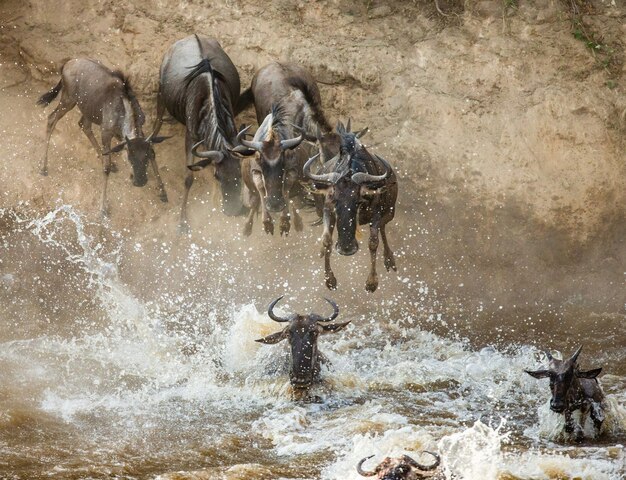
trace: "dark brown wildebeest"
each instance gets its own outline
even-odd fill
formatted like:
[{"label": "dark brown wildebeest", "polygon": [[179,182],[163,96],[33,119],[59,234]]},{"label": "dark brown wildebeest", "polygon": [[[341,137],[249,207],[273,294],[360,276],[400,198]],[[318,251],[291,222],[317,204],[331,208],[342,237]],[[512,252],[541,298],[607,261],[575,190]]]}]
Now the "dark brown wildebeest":
[{"label": "dark brown wildebeest", "polygon": [[362,469],[363,463],[374,456],[365,457],[361,460],[356,467],[359,474],[366,477],[371,477],[375,476],[377,480],[418,480],[432,477],[431,473],[424,472],[431,472],[437,468],[440,464],[440,457],[435,453],[426,451],[422,453],[427,453],[431,455],[435,458],[435,462],[430,465],[422,465],[407,455],[398,458],[386,457],[373,471],[366,471]]},{"label": "dark brown wildebeest", "polygon": [[324,164],[320,173],[311,173],[311,167],[317,156],[310,158],[304,167],[304,175],[312,181],[316,190],[324,195],[323,221],[324,227],[321,255],[325,258],[325,276],[326,286],[330,289],[335,289],[337,284],[336,279],[330,265],[333,229],[337,225],[338,235],[336,250],[343,255],[352,255],[358,251],[358,243],[355,237],[357,225],[370,225],[369,247],[371,260],[371,270],[366,283],[366,289],[371,292],[377,290],[378,280],[376,269],[376,259],[379,231],[384,245],[384,264],[387,270],[396,270],[395,259],[386,239],[385,225],[394,218],[398,189],[395,173],[387,161],[378,155],[371,155],[360,142],[356,134],[346,130],[342,123],[338,123],[337,132],[341,138],[340,153]]},{"label": "dark brown wildebeest", "polygon": [[[599,433],[605,418],[604,394],[596,378],[603,369],[599,368],[581,372],[577,363],[577,359],[582,349],[582,345],[569,359],[564,361],[554,358],[550,353],[546,352],[549,363],[548,368],[534,371],[524,370],[530,375],[536,378],[549,378],[552,397],[550,403],[550,409],[557,413],[563,413],[565,417],[565,432],[574,434],[575,441],[583,441],[583,428],[587,415],[591,416],[595,429]],[[571,414],[577,410],[581,410],[581,423],[576,423]]]},{"label": "dark brown wildebeest", "polygon": [[268,307],[268,314],[271,319],[277,322],[287,323],[286,327],[280,331],[255,341],[267,344],[275,344],[283,340],[288,340],[291,351],[290,382],[294,389],[307,390],[315,381],[319,380],[320,369],[321,363],[324,359],[323,355],[318,351],[317,342],[319,335],[339,331],[346,327],[351,321],[332,324],[327,323],[337,318],[339,311],[337,304],[329,299],[325,300],[333,306],[334,311],[331,316],[325,317],[312,313],[308,315],[292,314],[285,318],[277,316],[273,311],[274,306],[284,297],[282,296],[274,300]]},{"label": "dark brown wildebeest", "polygon": [[[314,78],[306,69],[294,64],[273,62],[260,69],[255,75],[249,88],[242,94],[238,110],[242,110],[249,102],[254,102],[259,129],[251,142],[239,136],[243,146],[236,149],[247,155],[256,154],[243,163],[242,172],[245,184],[251,195],[251,210],[244,231],[245,236],[251,233],[253,218],[261,205],[264,228],[267,233],[273,233],[274,227],[270,213],[282,211],[280,226],[280,234],[289,234],[290,226],[289,199],[300,196],[303,192],[299,181],[302,177],[302,166],[307,158],[291,150],[299,146],[304,137],[317,138],[325,145],[334,141],[330,137],[326,138],[322,132],[330,132],[331,128],[322,111],[320,93]],[[302,221],[293,203],[292,212],[295,230],[302,231]]]},{"label": "dark brown wildebeest", "polygon": [[[199,35],[191,35],[174,43],[166,53],[161,64],[159,90],[157,100],[157,116],[153,136],[159,131],[165,109],[177,120],[186,126],[185,146],[187,173],[180,217],[180,230],[186,232],[189,228],[186,210],[189,192],[194,180],[194,172],[212,164],[215,169],[215,176],[221,187],[223,211],[226,215],[233,216],[244,213],[241,192],[241,172],[240,157],[233,152],[237,135],[233,109],[239,99],[240,81],[236,68],[217,40]],[[196,163],[192,160],[194,156],[203,159]],[[205,150],[199,151],[201,145]]]},{"label": "dark brown wildebeest", "polygon": [[[48,115],[46,149],[41,171],[42,176],[48,175],[48,153],[50,138],[57,122],[77,105],[82,115],[78,124],[102,159],[104,176],[101,203],[102,215],[107,215],[106,199],[107,183],[110,171],[115,168],[111,161],[111,153],[120,151],[126,147],[129,162],[133,169],[133,185],[141,187],[147,183],[147,164],[151,163],[158,183],[161,201],[167,202],[167,196],[158,169],[152,144],[162,142],[166,137],[151,136],[145,139],[142,129],[145,117],[127,78],[120,71],[112,71],[96,60],[81,58],[67,61],[62,68],[61,79],[53,89],[41,96],[37,103],[46,107],[61,91],[61,96],[58,106]],[[101,131],[102,148],[97,142],[91,129],[92,124],[100,125]],[[116,137],[121,143],[111,149],[111,140]]]}]

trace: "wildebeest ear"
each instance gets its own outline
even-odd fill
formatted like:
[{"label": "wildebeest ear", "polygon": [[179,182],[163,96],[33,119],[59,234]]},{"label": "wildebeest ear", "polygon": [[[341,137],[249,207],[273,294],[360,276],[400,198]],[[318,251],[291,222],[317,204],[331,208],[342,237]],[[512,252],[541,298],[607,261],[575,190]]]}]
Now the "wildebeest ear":
[{"label": "wildebeest ear", "polygon": [[282,331],[269,335],[260,339],[256,339],[255,341],[260,343],[269,344],[275,344],[287,338],[287,329],[283,329]]},{"label": "wildebeest ear", "polygon": [[190,165],[187,166],[188,169],[192,171],[199,171],[205,168],[213,162],[209,159],[202,159],[194,164]]},{"label": "wildebeest ear", "polygon": [[103,155],[108,155],[112,153],[116,153],[121,151],[126,146],[126,142],[122,142],[109,150],[105,152],[103,152]]},{"label": "wildebeest ear", "polygon": [[547,370],[538,370],[534,371],[524,370],[525,372],[534,377],[539,379],[549,377],[551,373]]},{"label": "wildebeest ear", "polygon": [[577,377],[582,378],[592,379],[597,377],[601,372],[603,368],[596,368],[598,369],[594,369],[586,371],[578,371],[576,374]]},{"label": "wildebeest ear", "polygon": [[341,330],[351,323],[348,320],[347,322],[330,324],[317,324],[319,325],[321,329],[321,333],[330,333],[337,332]]},{"label": "wildebeest ear", "polygon": [[151,138],[149,139],[150,143],[155,144],[160,143],[167,139],[171,138],[173,136],[156,136],[158,137]]}]

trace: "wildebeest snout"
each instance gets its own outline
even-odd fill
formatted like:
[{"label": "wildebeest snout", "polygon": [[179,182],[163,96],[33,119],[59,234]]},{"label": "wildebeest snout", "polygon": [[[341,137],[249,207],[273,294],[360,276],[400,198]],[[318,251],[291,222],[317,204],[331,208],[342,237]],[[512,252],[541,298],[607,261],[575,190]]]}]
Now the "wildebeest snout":
[{"label": "wildebeest snout", "polygon": [[286,203],[283,196],[267,196],[265,199],[267,210],[274,213],[276,212],[280,212],[284,210],[286,206]]},{"label": "wildebeest snout", "polygon": [[354,254],[358,251],[359,247],[358,243],[356,239],[352,239],[347,242],[339,242],[341,241],[336,242],[335,248],[339,254],[346,256],[350,256]]}]

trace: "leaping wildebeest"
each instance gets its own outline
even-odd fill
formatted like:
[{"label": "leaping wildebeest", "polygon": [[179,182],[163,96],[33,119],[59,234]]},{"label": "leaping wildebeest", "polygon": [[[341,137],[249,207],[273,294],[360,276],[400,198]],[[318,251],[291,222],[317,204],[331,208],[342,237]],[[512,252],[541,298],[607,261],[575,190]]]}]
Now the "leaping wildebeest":
[{"label": "leaping wildebeest", "polygon": [[[242,173],[246,187],[251,195],[251,210],[244,231],[245,235],[250,235],[254,216],[260,205],[265,232],[273,234],[274,228],[271,213],[281,212],[280,234],[288,234],[290,230],[290,217],[289,208],[290,198],[299,197],[303,192],[300,182],[306,157],[293,150],[300,145],[305,135],[313,138],[331,129],[323,113],[319,90],[313,76],[305,69],[295,64],[273,62],[258,70],[252,80],[251,86],[242,94],[238,110],[245,108],[250,102],[254,102],[259,128],[251,141],[245,139],[244,132],[240,133],[239,140],[242,145],[236,149],[249,156],[242,164]],[[302,231],[302,220],[292,202],[292,211],[294,226],[297,231]]]},{"label": "leaping wildebeest", "polygon": [[[189,191],[194,181],[194,172],[212,164],[214,168],[214,174],[221,187],[223,211],[228,216],[242,215],[243,207],[241,192],[241,161],[239,155],[232,152],[235,145],[237,134],[235,123],[234,107],[238,101],[240,90],[240,79],[236,68],[217,40],[199,35],[191,35],[174,43],[165,54],[160,69],[160,80],[157,101],[157,115],[153,135],[159,131],[165,109],[176,119],[186,126],[185,145],[187,172],[180,217],[180,231],[188,231],[187,206]],[[196,163],[192,160],[194,156],[202,159]]]},{"label": "leaping wildebeest", "polygon": [[387,457],[373,470],[362,470],[363,463],[374,456],[365,457],[361,460],[356,467],[359,474],[366,477],[376,477],[377,480],[417,480],[426,478],[430,478],[430,474],[424,474],[424,472],[430,472],[436,469],[440,463],[440,457],[435,453],[424,451],[435,458],[435,463],[428,465],[422,465],[407,455],[397,458]]},{"label": "leaping wildebeest", "polygon": [[283,340],[288,340],[291,349],[290,382],[293,388],[297,390],[306,390],[315,382],[319,380],[321,363],[325,357],[318,351],[317,342],[319,335],[339,331],[346,327],[350,322],[336,323],[328,323],[338,318],[339,308],[336,303],[329,299],[325,299],[335,309],[329,317],[323,317],[314,313],[303,315],[295,313],[284,318],[275,314],[273,310],[275,306],[283,297],[283,295],[271,302],[268,308],[268,315],[274,321],[287,324],[283,330],[255,341],[267,344],[275,344]]},{"label": "leaping wildebeest", "polygon": [[328,289],[336,289],[337,282],[330,265],[333,229],[337,226],[338,239],[335,247],[340,254],[348,256],[356,253],[359,247],[356,238],[357,225],[370,225],[369,245],[371,268],[366,284],[366,291],[374,292],[378,286],[378,279],[376,269],[376,258],[379,241],[379,232],[383,242],[384,252],[384,264],[387,270],[396,270],[395,260],[387,240],[385,227],[394,217],[398,189],[396,176],[390,164],[380,156],[370,154],[360,142],[358,136],[339,122],[337,132],[341,138],[341,144],[339,152],[334,158],[323,164],[320,173],[311,173],[311,167],[319,154],[309,159],[304,168],[304,175],[311,180],[316,191],[324,195],[323,222],[324,226],[321,255],[325,260],[325,282]]},{"label": "leaping wildebeest", "polygon": [[[142,128],[145,118],[143,112],[127,78],[119,71],[112,71],[101,63],[95,60],[84,58],[68,60],[62,67],[61,78],[57,85],[38,99],[38,105],[48,106],[61,91],[60,104],[48,115],[47,128],[46,150],[40,173],[45,176],[48,174],[48,153],[50,138],[57,122],[77,105],[82,115],[78,124],[102,159],[104,176],[101,200],[101,210],[103,217],[107,215],[106,195],[109,173],[117,168],[111,163],[111,153],[118,152],[126,147],[128,159],[133,169],[133,185],[140,187],[147,183],[147,166],[149,162],[152,166],[158,183],[160,200],[167,202],[167,196],[164,186],[159,174],[152,145],[162,141],[168,137],[144,136]],[[102,148],[97,142],[92,130],[92,124],[100,125]],[[114,137],[121,142],[111,149],[111,142]]]},{"label": "leaping wildebeest", "polygon": [[[568,360],[561,360],[554,358],[550,353],[546,352],[549,363],[548,368],[533,371],[525,370],[529,375],[539,379],[549,377],[551,394],[550,409],[554,412],[565,415],[565,424],[564,428],[567,433],[573,433],[576,441],[580,441],[584,438],[583,427],[588,414],[590,415],[597,433],[599,433],[605,418],[604,394],[596,378],[603,369],[599,368],[581,372],[577,363],[577,359],[582,349],[582,345]],[[580,423],[575,422],[572,413],[577,410],[581,410],[581,419]]]}]

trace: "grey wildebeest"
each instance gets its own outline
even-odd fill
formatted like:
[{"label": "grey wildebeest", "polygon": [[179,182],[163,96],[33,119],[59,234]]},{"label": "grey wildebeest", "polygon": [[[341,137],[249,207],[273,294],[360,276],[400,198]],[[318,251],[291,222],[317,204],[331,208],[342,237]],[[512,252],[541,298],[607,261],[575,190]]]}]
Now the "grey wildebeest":
[{"label": "grey wildebeest", "polygon": [[395,260],[388,243],[385,230],[386,224],[394,218],[398,190],[396,177],[392,168],[386,160],[379,156],[370,154],[360,142],[356,134],[351,132],[340,122],[337,127],[337,132],[341,138],[341,144],[339,152],[334,158],[323,164],[321,171],[315,174],[311,172],[311,167],[317,156],[311,157],[304,167],[304,175],[311,180],[316,191],[324,195],[323,220],[324,227],[321,254],[325,260],[325,282],[328,289],[335,289],[337,284],[336,279],[330,265],[333,229],[337,226],[338,234],[336,249],[341,255],[353,255],[358,249],[356,234],[357,225],[369,225],[370,230],[369,245],[371,264],[371,269],[366,282],[366,289],[371,292],[375,291],[379,285],[376,270],[376,258],[379,241],[379,231],[383,242],[384,252],[384,264],[387,270],[396,270]]},{"label": "grey wildebeest", "polygon": [[[565,424],[564,428],[567,433],[573,433],[576,441],[581,441],[584,437],[583,428],[587,415],[590,415],[596,430],[599,434],[605,418],[604,409],[604,395],[596,378],[603,369],[599,368],[581,372],[577,363],[577,359],[582,349],[582,345],[568,360],[561,360],[554,358],[550,353],[546,352],[549,363],[548,368],[533,371],[525,370],[525,372],[536,378],[549,378],[551,394],[550,409],[555,412],[565,414]],[[581,421],[577,424],[571,414],[578,409],[581,413]]]},{"label": "grey wildebeest", "polygon": [[[189,191],[194,181],[194,172],[212,164],[222,192],[223,213],[232,217],[243,212],[241,192],[241,161],[238,155],[232,152],[237,135],[233,109],[239,99],[240,79],[236,68],[217,40],[199,35],[191,35],[174,43],[165,54],[160,69],[160,80],[157,101],[157,114],[153,135],[159,131],[166,108],[174,118],[186,126],[185,145],[187,172],[180,216],[180,230],[188,231],[187,206]],[[203,159],[196,163],[192,160],[194,156]]]},{"label": "grey wildebeest", "polygon": [[[104,176],[101,203],[101,209],[103,216],[107,213],[106,196],[109,173],[115,169],[111,161],[111,153],[120,151],[126,147],[129,162],[133,170],[133,185],[141,187],[147,183],[147,166],[149,162],[152,166],[159,186],[160,199],[166,203],[167,197],[158,169],[152,144],[162,142],[166,137],[151,136],[145,139],[142,129],[145,117],[127,78],[119,71],[113,71],[96,60],[81,58],[67,61],[62,67],[61,78],[57,85],[38,100],[38,105],[47,106],[61,91],[61,96],[58,106],[48,115],[46,149],[41,171],[44,176],[48,174],[48,153],[50,138],[57,122],[77,105],[82,115],[78,124],[102,159]],[[93,123],[100,126],[102,147],[97,143],[91,127]],[[111,149],[111,142],[114,137],[121,142]]]},{"label": "grey wildebeest", "polygon": [[314,313],[303,315],[295,313],[284,318],[275,314],[273,310],[275,306],[283,297],[283,295],[271,302],[268,308],[268,315],[274,321],[288,324],[280,331],[255,341],[266,344],[275,344],[283,340],[287,340],[291,349],[290,382],[295,390],[306,390],[319,379],[321,363],[324,359],[323,355],[318,351],[317,342],[319,335],[339,331],[346,327],[351,321],[333,324],[329,323],[337,318],[339,311],[337,304],[329,299],[325,300],[333,306],[334,312],[328,317],[323,317]]},{"label": "grey wildebeest", "polygon": [[[252,80],[251,86],[242,95],[237,110],[241,110],[253,101],[258,122],[260,126],[252,140],[248,141],[240,134],[241,147],[236,148],[246,155],[256,154],[243,162],[242,171],[245,184],[251,195],[251,210],[244,231],[247,236],[251,233],[253,218],[261,205],[264,228],[267,233],[273,233],[273,222],[270,213],[281,212],[280,234],[289,234],[290,220],[289,208],[290,198],[297,197],[303,193],[300,183],[305,157],[292,150],[299,146],[304,137],[317,138],[325,145],[334,141],[323,134],[332,130],[322,111],[320,93],[314,78],[307,70],[295,64],[273,62],[258,70]],[[292,203],[293,224],[297,231],[302,230],[302,220]]]},{"label": "grey wildebeest", "polygon": [[387,457],[373,470],[363,470],[363,463],[374,456],[365,457],[361,460],[356,467],[359,474],[366,477],[376,477],[377,480],[416,480],[433,477],[430,473],[438,467],[440,463],[440,457],[435,453],[426,451],[422,453],[427,453],[431,455],[435,458],[435,462],[429,465],[422,465],[407,455],[397,458]]}]

